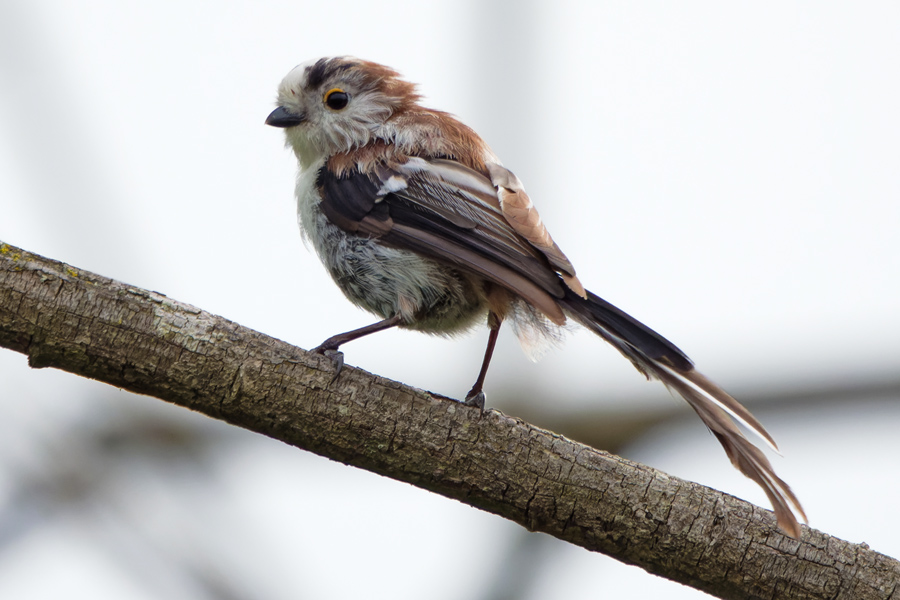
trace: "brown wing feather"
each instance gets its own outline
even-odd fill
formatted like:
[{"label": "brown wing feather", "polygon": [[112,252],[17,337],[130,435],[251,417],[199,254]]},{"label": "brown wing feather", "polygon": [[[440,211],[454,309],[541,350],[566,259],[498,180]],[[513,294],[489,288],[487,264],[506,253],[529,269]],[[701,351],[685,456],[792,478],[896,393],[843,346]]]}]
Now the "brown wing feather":
[{"label": "brown wing feather", "polygon": [[[556,269],[551,256],[543,248],[539,248],[519,232],[503,211],[495,186],[487,177],[458,163],[442,159],[428,160],[413,158],[395,170],[406,178],[406,187],[397,190],[391,194],[428,213],[432,213],[445,218],[461,229],[446,232],[449,236],[479,245],[491,255],[496,263],[505,265],[532,279],[553,296],[562,297],[562,282],[559,275],[570,277],[569,273],[561,273]],[[435,226],[434,222],[421,222],[422,227]],[[386,198],[387,204],[396,205],[398,201]]]},{"label": "brown wing feather", "polygon": [[491,180],[497,190],[502,212],[512,227],[547,257],[552,265],[560,272],[567,286],[583,298],[587,298],[587,292],[575,273],[573,265],[553,240],[520,181],[512,172],[497,164],[488,164],[487,168],[491,176]]}]

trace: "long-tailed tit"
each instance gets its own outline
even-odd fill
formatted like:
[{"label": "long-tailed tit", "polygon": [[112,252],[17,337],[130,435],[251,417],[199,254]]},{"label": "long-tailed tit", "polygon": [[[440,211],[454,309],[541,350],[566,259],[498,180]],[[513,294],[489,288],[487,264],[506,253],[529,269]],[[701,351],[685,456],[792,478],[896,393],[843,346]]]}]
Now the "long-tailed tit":
[{"label": "long-tailed tit", "polygon": [[383,319],[375,324],[329,338],[315,349],[334,358],[339,369],[341,356],[337,349],[345,342],[395,326],[436,334],[456,334],[486,320],[490,331],[482,368],[465,402],[483,408],[483,384],[501,323],[510,321],[523,343],[556,335],[569,317],[613,345],[646,377],[658,379],[683,397],[719,440],[735,467],[762,487],[774,507],[780,528],[796,538],[801,533],[795,512],[805,519],[801,505],[786,483],[775,474],[767,457],[742,434],[734,422],[738,421],[775,449],[775,442],[755,417],[729,394],[696,371],[686,355],[665,338],[584,288],[569,260],[552,239],[518,178],[506,169],[476,132],[446,113],[422,107],[415,86],[385,66],[348,57],[318,59],[294,68],[279,85],[277,106],[265,123],[285,129],[287,143],[298,157],[301,172],[296,187],[300,225],[333,279],[350,301]]}]

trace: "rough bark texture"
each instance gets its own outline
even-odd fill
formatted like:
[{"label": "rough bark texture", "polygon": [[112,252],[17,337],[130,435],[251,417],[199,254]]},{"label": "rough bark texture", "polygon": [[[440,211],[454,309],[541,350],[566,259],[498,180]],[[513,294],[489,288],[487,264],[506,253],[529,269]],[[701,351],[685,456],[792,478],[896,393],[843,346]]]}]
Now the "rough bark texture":
[{"label": "rough bark texture", "polygon": [[401,480],[515,521],[533,531],[540,531],[727,599],[900,599],[900,563],[891,558],[805,527],[799,542],[778,532],[772,513],[727,495],[571,441],[495,411],[485,412],[348,367],[333,384],[331,361],[164,296],[105,278],[0,243],[0,345],[27,355],[31,367],[54,367],[171,402],[339,461]]}]

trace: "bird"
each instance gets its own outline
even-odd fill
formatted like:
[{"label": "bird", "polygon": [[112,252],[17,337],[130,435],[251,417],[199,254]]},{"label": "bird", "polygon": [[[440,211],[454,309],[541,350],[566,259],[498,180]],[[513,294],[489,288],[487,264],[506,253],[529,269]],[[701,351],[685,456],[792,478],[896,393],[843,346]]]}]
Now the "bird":
[{"label": "bird", "polygon": [[519,178],[508,169],[475,131],[450,114],[423,106],[416,86],[390,67],[348,55],[314,59],[293,68],[278,86],[276,106],[264,123],[284,130],[286,146],[294,151],[300,165],[295,192],[301,232],[343,294],[355,305],[381,318],[371,325],[332,336],[313,350],[334,360],[336,378],[344,362],[340,347],[351,340],[395,327],[446,336],[462,333],[486,322],[489,334],[481,369],[464,403],[484,410],[484,383],[501,324],[508,322],[526,349],[558,338],[569,319],[591,331],[617,349],[648,379],[657,379],[687,402],[723,446],[734,467],[762,487],[771,503],[780,529],[793,538],[801,536],[798,518],[807,519],[795,494],[775,472],[765,454],[742,433],[739,422],[777,452],[775,441],[758,420],[730,394],[697,371],[688,356],[660,334],[583,287],[572,264],[549,233]]}]

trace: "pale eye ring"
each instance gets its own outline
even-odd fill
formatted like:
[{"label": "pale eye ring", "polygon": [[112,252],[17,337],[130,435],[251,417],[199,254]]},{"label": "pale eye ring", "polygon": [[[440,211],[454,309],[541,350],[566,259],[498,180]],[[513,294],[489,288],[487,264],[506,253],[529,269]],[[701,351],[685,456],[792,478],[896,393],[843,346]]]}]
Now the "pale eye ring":
[{"label": "pale eye ring", "polygon": [[325,93],[323,99],[324,103],[332,110],[341,110],[349,104],[350,96],[345,91],[339,88],[334,88]]}]

